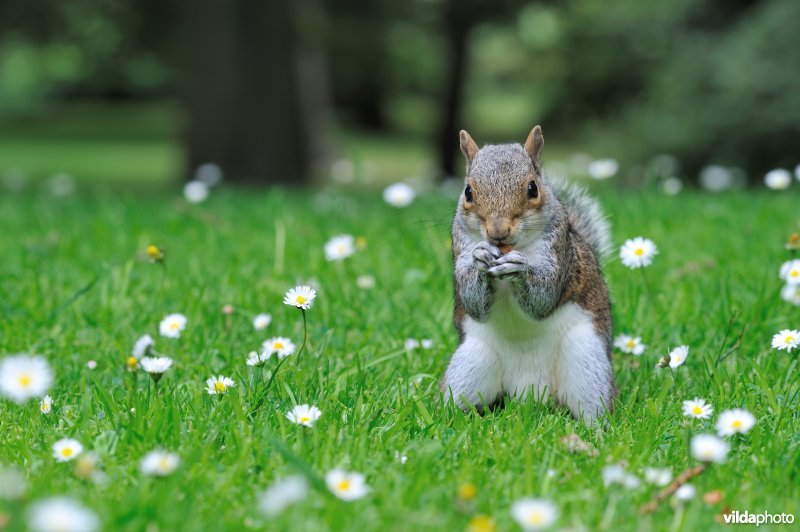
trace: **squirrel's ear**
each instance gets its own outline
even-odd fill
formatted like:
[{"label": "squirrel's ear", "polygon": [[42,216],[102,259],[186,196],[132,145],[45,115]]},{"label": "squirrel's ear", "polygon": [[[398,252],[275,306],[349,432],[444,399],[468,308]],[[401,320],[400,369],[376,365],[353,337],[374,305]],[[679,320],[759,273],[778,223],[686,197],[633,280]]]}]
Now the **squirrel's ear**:
[{"label": "squirrel's ear", "polygon": [[459,134],[461,150],[465,157],[467,166],[468,168],[478,151],[478,147],[472,138],[467,131],[461,130]]},{"label": "squirrel's ear", "polygon": [[543,145],[543,137],[541,128],[538,124],[531,131],[525,143],[524,148],[531,159],[534,165],[537,170],[541,169],[541,152]]}]

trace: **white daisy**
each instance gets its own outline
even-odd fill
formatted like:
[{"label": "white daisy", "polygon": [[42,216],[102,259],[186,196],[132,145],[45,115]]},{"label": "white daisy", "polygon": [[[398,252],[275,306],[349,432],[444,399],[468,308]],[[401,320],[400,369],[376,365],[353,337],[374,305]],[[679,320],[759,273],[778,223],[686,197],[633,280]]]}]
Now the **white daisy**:
[{"label": "white daisy", "polygon": [[420,342],[421,347],[424,349],[432,349],[434,345],[434,343],[432,339],[422,339]]},{"label": "white daisy", "polygon": [[64,462],[72,460],[83,452],[83,447],[81,443],[74,439],[65,438],[54,443],[52,447],[54,459],[55,457],[58,462]]},{"label": "white daisy", "polygon": [[20,470],[14,467],[0,466],[0,498],[11,501],[20,499],[25,495],[27,488],[25,476]]},{"label": "white daisy", "polygon": [[800,259],[792,259],[794,260],[787,261],[782,264],[778,276],[788,284],[793,285],[800,285]]},{"label": "white daisy", "polygon": [[713,409],[711,405],[706,403],[704,399],[700,398],[696,398],[692,400],[687,400],[683,402],[683,415],[689,417],[700,419],[706,419],[710,418],[713,412]]},{"label": "white daisy", "polygon": [[40,403],[40,410],[42,414],[49,414],[52,410],[52,399],[49,395],[45,395]]},{"label": "white daisy", "polygon": [[730,448],[728,443],[713,435],[709,434],[698,434],[693,436],[690,443],[691,453],[694,458],[703,462],[710,462],[721,463],[725,461]]},{"label": "white daisy", "polygon": [[383,192],[383,198],[385,202],[395,207],[405,207],[411,204],[415,198],[416,194],[414,190],[410,185],[403,183],[395,183],[385,188]]},{"label": "white daisy", "polygon": [[624,467],[620,464],[613,464],[604,467],[602,470],[603,484],[607,487],[615,483],[622,483],[626,474]]},{"label": "white daisy", "polygon": [[365,482],[365,478],[361,473],[349,472],[339,469],[335,469],[330,471],[326,474],[325,479],[328,489],[337,497],[346,501],[350,501],[362,498],[368,494],[370,490],[369,486]]},{"label": "white daisy", "polygon": [[183,314],[177,313],[166,315],[160,323],[159,329],[162,336],[172,338],[179,338],[181,333],[185,328],[188,320]]},{"label": "white daisy", "polygon": [[166,476],[175,471],[179,464],[180,459],[177,454],[160,450],[154,450],[147,453],[142,459],[139,466],[140,470],[143,474],[155,476]]},{"label": "white daisy", "polygon": [[695,487],[691,484],[684,484],[675,491],[674,496],[677,500],[684,501],[693,499],[696,495],[696,491]]},{"label": "white daisy", "polygon": [[207,184],[199,180],[192,180],[185,184],[183,192],[186,200],[191,203],[199,203],[207,199],[209,192],[209,188]]},{"label": "white daisy", "polygon": [[515,501],[511,507],[511,512],[513,517],[523,530],[539,530],[544,529],[552,525],[558,519],[558,510],[554,504],[549,500],[528,498]]},{"label": "white daisy", "polygon": [[91,370],[93,370],[97,368],[97,362],[94,360],[89,360],[87,363],[87,368]]},{"label": "white daisy", "polygon": [[724,411],[720,413],[716,424],[716,428],[719,436],[729,436],[737,433],[741,434],[745,434],[751,430],[755,423],[755,417],[749,411],[742,409],[734,409]]},{"label": "white daisy", "polygon": [[265,313],[261,313],[256,315],[253,319],[253,326],[255,330],[262,330],[269,326],[272,320],[272,315]]},{"label": "white daisy", "polygon": [[781,298],[785,301],[797,306],[800,306],[800,284],[787,284],[781,289]]},{"label": "white daisy", "polygon": [[788,170],[781,168],[769,171],[764,177],[764,181],[767,187],[774,190],[785,190],[790,186],[792,179],[791,174]]},{"label": "white daisy", "polygon": [[246,363],[249,366],[257,366],[264,362],[267,358],[267,356],[261,355],[255,351],[250,351]]},{"label": "white daisy", "polygon": [[310,309],[316,296],[316,291],[309,286],[303,285],[291,289],[285,294],[283,302],[287,305],[294,306],[301,309],[306,310]]},{"label": "white daisy", "polygon": [[140,363],[145,372],[146,372],[150,375],[154,382],[158,382],[164,373],[171,367],[173,362],[171,358],[167,357],[146,357],[141,359]]},{"label": "white daisy", "polygon": [[340,261],[353,255],[356,251],[355,240],[353,236],[344,234],[332,237],[325,245],[324,248],[325,256],[328,261]]},{"label": "white daisy", "polygon": [[32,398],[41,396],[51,387],[53,380],[53,373],[46,359],[42,357],[22,354],[5,357],[0,362],[0,395],[20,404]]},{"label": "white daisy", "polygon": [[305,478],[299,475],[295,475],[282,479],[276,481],[266,490],[259,495],[259,507],[262,512],[268,515],[273,516],[279,514],[287,507],[303,500],[307,496],[308,490],[308,484]]},{"label": "white daisy", "polygon": [[642,237],[635,237],[637,238],[626,240],[620,251],[620,258],[624,266],[633,269],[649,266],[652,262],[655,255],[659,253],[653,241]]},{"label": "white daisy", "polygon": [[590,177],[599,180],[607,179],[614,176],[618,171],[618,164],[616,160],[612,159],[602,159],[593,161],[589,164],[587,169]]},{"label": "white daisy", "polygon": [[672,470],[669,468],[647,468],[644,470],[645,476],[645,480],[649,483],[661,487],[666,486],[672,479]]},{"label": "white daisy", "polygon": [[614,341],[614,346],[623,352],[633,354],[636,356],[640,356],[644,353],[646,346],[641,342],[641,338],[623,334],[616,337]]},{"label": "white daisy", "polygon": [[306,404],[303,404],[294,406],[286,415],[287,418],[294,423],[308,427],[312,427],[315,422],[321,417],[321,411],[315,406],[310,406]]},{"label": "white daisy", "polygon": [[419,341],[413,338],[409,338],[405,340],[404,345],[405,349],[410,351],[411,350],[417,349],[421,346],[420,345]]},{"label": "white daisy", "polygon": [[226,393],[228,389],[235,386],[235,381],[228,377],[221,375],[215,377],[213,376],[206,381],[207,386],[206,389],[207,393],[213,395]]},{"label": "white daisy", "polygon": [[785,350],[790,352],[800,345],[800,330],[794,330],[784,329],[772,337],[772,349]]},{"label": "white daisy", "polygon": [[222,168],[218,165],[214,163],[205,163],[198,166],[194,174],[195,179],[204,183],[210,187],[215,186],[221,182],[224,176]]},{"label": "white daisy", "polygon": [[294,353],[296,346],[289,338],[283,337],[273,337],[263,342],[262,347],[263,352],[262,356],[265,361],[268,358],[273,354],[277,354],[278,358],[282,359]]},{"label": "white daisy", "polygon": [[155,344],[154,339],[149,334],[145,334],[136,341],[132,350],[132,356],[137,360],[142,358],[146,356]]},{"label": "white daisy", "polygon": [[28,524],[30,529],[36,532],[92,532],[99,528],[99,519],[95,513],[72,500],[64,497],[55,497],[38,501],[30,507],[29,512]]},{"label": "white daisy", "polygon": [[374,288],[376,285],[376,280],[374,276],[370,275],[362,275],[357,277],[356,281],[356,285],[360,288],[366,290]]},{"label": "white daisy", "polygon": [[684,345],[674,348],[669,354],[670,360],[669,364],[671,368],[676,368],[684,364],[688,355],[689,347]]}]

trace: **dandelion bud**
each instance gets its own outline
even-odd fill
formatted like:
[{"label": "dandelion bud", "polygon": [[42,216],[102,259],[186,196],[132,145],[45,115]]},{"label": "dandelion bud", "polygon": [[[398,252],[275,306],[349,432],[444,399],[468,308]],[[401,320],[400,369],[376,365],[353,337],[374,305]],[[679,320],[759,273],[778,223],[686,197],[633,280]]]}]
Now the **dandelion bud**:
[{"label": "dandelion bud", "polygon": [[154,245],[149,245],[146,250],[148,256],[152,262],[162,262],[165,257],[165,252],[156,246]]}]

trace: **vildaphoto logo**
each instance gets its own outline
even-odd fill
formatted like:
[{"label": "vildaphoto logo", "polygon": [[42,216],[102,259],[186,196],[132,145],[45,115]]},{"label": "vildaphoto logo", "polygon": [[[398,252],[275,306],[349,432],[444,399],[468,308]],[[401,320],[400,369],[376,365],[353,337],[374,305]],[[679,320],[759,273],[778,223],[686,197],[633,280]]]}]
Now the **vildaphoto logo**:
[{"label": "vildaphoto logo", "polygon": [[759,513],[752,513],[748,511],[741,512],[736,510],[723,514],[724,524],[754,524],[757,526],[764,524],[793,524],[795,520],[795,516],[790,513],[773,514],[766,511]]}]

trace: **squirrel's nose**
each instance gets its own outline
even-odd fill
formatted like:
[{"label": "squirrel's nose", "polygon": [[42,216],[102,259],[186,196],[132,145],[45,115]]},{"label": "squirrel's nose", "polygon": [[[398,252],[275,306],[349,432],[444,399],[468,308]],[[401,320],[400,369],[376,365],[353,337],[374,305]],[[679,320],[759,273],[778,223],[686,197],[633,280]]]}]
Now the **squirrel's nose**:
[{"label": "squirrel's nose", "polygon": [[487,226],[487,236],[495,245],[501,244],[503,240],[509,236],[510,232],[510,225],[496,221],[491,221]]}]

